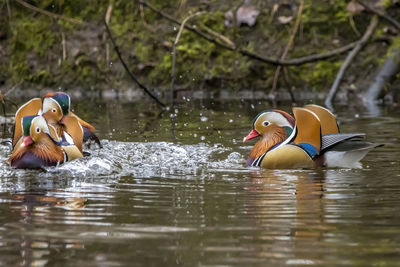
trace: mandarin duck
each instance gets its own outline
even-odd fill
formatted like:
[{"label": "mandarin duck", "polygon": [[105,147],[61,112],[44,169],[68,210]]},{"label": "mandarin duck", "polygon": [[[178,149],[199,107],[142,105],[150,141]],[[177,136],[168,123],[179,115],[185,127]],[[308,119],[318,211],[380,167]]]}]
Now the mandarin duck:
[{"label": "mandarin duck", "polygon": [[253,130],[242,140],[245,142],[257,137],[262,137],[254,146],[247,161],[247,165],[273,169],[326,167],[360,167],[359,161],[371,150],[381,145],[374,144],[361,140],[366,135],[362,133],[339,133],[339,128],[335,116],[326,108],[316,105],[307,105],[302,108],[293,108],[294,117],[284,111],[278,110],[263,111],[256,116],[253,122]]},{"label": "mandarin duck", "polygon": [[[18,146],[16,146],[8,161],[12,167],[23,169],[39,169],[44,167],[53,166],[82,157],[82,154],[78,147],[70,143],[59,141],[52,136],[58,137],[51,125],[48,125],[44,117],[39,115],[32,116],[26,116],[22,118],[21,125],[23,132],[22,142],[18,142]],[[72,119],[70,122],[71,127],[80,127],[78,120],[74,117],[75,123]],[[81,130],[81,138],[83,138],[83,133]]]},{"label": "mandarin duck", "polygon": [[[63,92],[58,92],[54,93],[49,93],[43,96],[43,100],[39,98],[35,98],[29,101],[19,108],[15,117],[15,126],[12,144],[15,149],[18,141],[22,135],[21,121],[24,116],[41,115],[46,119],[48,124],[54,127],[59,138],[63,141],[75,144],[82,152],[82,143],[88,140],[93,140],[101,146],[100,142],[95,133],[95,128],[90,124],[84,121],[70,111],[70,99],[69,95]],[[75,120],[70,118],[77,118],[84,134],[82,139],[78,139],[77,136],[80,136],[79,130],[76,134],[76,129],[70,126],[69,122]],[[53,134],[52,138],[56,138]]]}]

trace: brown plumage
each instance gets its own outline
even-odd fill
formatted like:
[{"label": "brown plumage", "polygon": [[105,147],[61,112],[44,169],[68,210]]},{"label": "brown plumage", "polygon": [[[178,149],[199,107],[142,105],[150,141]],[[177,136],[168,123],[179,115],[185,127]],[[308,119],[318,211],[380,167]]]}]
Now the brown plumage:
[{"label": "brown plumage", "polygon": [[278,144],[282,142],[287,138],[285,130],[281,127],[277,125],[270,125],[270,131],[269,131],[263,135],[261,139],[257,142],[256,143],[250,153],[250,157],[251,159],[255,159],[257,158],[268,151],[273,147]]},{"label": "brown plumage", "polygon": [[11,155],[8,161],[11,163],[19,159],[26,153],[30,152],[50,165],[55,162],[60,162],[61,164],[64,160],[64,156],[63,151],[61,147],[56,145],[49,139],[42,139],[40,143],[36,143],[31,146],[24,146],[17,148],[15,152]]},{"label": "brown plumage", "polygon": [[63,163],[65,159],[62,147],[50,136],[50,131],[45,119],[42,117],[37,115],[35,116],[27,116],[22,119],[22,124],[24,131],[22,142],[18,143],[8,161],[13,167],[27,169],[34,169],[49,166],[54,166],[59,163]]}]

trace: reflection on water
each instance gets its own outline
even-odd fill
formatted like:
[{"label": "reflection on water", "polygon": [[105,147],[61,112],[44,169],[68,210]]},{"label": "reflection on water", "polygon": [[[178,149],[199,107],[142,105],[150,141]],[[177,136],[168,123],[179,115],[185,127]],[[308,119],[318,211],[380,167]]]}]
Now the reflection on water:
[{"label": "reflection on water", "polygon": [[[366,132],[371,142],[386,143],[384,147],[372,151],[366,158],[361,169],[277,170],[259,170],[245,167],[245,161],[252,145],[239,143],[243,136],[248,133],[254,115],[268,107],[261,103],[208,104],[202,107],[178,107],[170,112],[147,112],[148,106],[99,102],[91,106],[75,105],[79,115],[98,126],[104,145],[104,149],[92,148],[89,156],[46,171],[32,171],[12,170],[6,163],[10,148],[0,144],[0,266],[122,266],[183,265],[187,266],[208,265],[213,266],[350,265],[396,265],[399,260],[400,231],[399,224],[400,175],[399,114],[397,110],[381,109],[381,117],[373,117],[361,110],[339,110],[338,114],[343,132]],[[98,108],[105,112],[97,113]]]}]

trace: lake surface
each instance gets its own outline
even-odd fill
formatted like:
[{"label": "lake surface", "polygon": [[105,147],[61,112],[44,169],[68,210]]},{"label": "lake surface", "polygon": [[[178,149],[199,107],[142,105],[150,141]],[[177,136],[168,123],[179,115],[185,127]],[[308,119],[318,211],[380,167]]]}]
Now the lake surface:
[{"label": "lake surface", "polygon": [[[251,129],[253,117],[263,110],[271,108],[268,102],[196,102],[188,100],[171,110],[162,113],[150,102],[120,103],[116,101],[91,100],[72,102],[75,113],[97,126],[104,148],[91,147],[90,156],[47,171],[28,171],[11,169],[6,162],[11,149],[6,145],[0,145],[0,266],[212,266],[353,265],[362,266],[371,265],[394,266],[400,263],[400,108],[379,107],[372,111],[357,107],[336,107],[342,132],[366,132],[368,140],[386,145],[369,153],[359,169],[277,170],[263,170],[244,167],[247,156],[254,142],[245,143],[241,141]],[[289,106],[278,106],[289,112]]]}]

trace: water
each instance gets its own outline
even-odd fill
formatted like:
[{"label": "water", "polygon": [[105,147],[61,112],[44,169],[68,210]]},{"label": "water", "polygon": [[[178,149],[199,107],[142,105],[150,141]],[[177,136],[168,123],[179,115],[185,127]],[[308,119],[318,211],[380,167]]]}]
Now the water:
[{"label": "water", "polygon": [[241,143],[242,138],[250,131],[252,119],[258,112],[271,107],[266,103],[253,102],[213,103],[188,103],[168,112],[161,113],[149,103],[87,102],[74,103],[76,113],[97,126],[105,148],[90,148],[91,156],[44,171],[13,170],[6,163],[9,153],[8,146],[0,144],[0,266],[205,266],[358,265],[398,265],[400,258],[400,161],[400,109],[379,108],[380,117],[376,117],[362,108],[342,107],[337,111],[343,132],[366,132],[369,140],[386,145],[367,154],[360,169],[278,170],[262,170],[245,168],[245,161],[253,143]]}]

